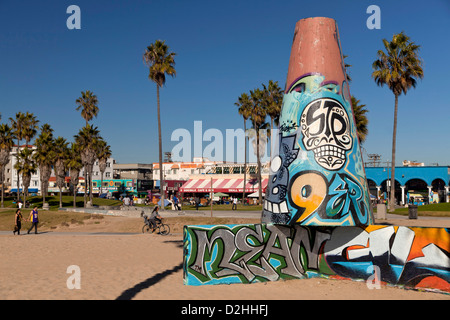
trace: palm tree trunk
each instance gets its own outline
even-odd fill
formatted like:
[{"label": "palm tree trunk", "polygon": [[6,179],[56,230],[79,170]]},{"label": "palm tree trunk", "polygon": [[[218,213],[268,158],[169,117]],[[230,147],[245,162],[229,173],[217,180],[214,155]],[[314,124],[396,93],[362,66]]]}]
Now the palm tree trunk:
[{"label": "palm tree trunk", "polygon": [[103,174],[105,173],[101,172],[101,182],[99,196],[102,194],[102,190],[103,178]]},{"label": "palm tree trunk", "polygon": [[389,211],[393,211],[394,210],[395,202],[395,167],[396,145],[396,139],[397,125],[398,103],[398,95],[395,95],[395,100],[394,119],[393,134],[392,149],[392,153],[391,174],[391,184],[390,189],[391,191],[389,203]]},{"label": "palm tree trunk", "polygon": [[[272,158],[272,154],[273,144],[272,135],[271,135],[270,140],[270,142],[269,149],[270,147],[269,156],[271,160]],[[273,131],[273,127],[274,119],[275,118],[271,117],[271,125],[270,129],[271,134],[274,132]]]},{"label": "palm tree trunk", "polygon": [[4,166],[1,167],[1,173],[0,171],[2,185],[1,196],[1,208],[4,208],[4,173],[5,169],[4,171]]},{"label": "palm tree trunk", "polygon": [[63,188],[59,187],[59,199],[60,205],[59,203],[59,208],[62,208],[62,189]]},{"label": "palm tree trunk", "polygon": [[76,197],[77,187],[78,186],[74,185],[73,192],[73,208],[76,208]]},{"label": "palm tree trunk", "polygon": [[[17,170],[17,203],[20,199],[20,180],[19,173]],[[19,147],[20,141],[18,138],[17,142],[16,157],[16,161],[19,162]]]},{"label": "palm tree trunk", "polygon": [[93,169],[91,169],[89,175],[89,200],[91,204],[92,207],[93,204],[93,183],[92,179]]},{"label": "palm tree trunk", "polygon": [[163,174],[162,153],[162,141],[161,126],[160,105],[160,99],[159,86],[157,83],[157,108],[158,128],[158,132],[159,152],[159,159],[160,179],[160,183],[161,203],[161,209],[164,210],[164,191],[165,193],[164,186]]},{"label": "palm tree trunk", "polygon": [[245,202],[246,184],[246,180],[247,162],[247,144],[246,125],[246,120],[244,117],[244,158],[244,176],[243,195],[243,205]]},{"label": "palm tree trunk", "polygon": [[255,130],[256,128],[257,147],[257,168],[258,172],[257,174],[258,184],[259,200],[258,205],[261,205],[262,203],[262,195],[261,176],[261,167],[260,154],[260,150],[259,146],[260,140],[259,129],[256,124],[256,120],[254,123]]}]

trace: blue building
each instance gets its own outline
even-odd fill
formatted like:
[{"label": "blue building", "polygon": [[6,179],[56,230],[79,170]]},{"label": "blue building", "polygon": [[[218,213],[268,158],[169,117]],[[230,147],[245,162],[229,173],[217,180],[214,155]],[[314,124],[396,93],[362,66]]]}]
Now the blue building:
[{"label": "blue building", "polygon": [[[411,167],[404,166],[395,168],[395,195],[398,204],[407,204],[413,196],[415,202],[420,202],[417,204],[437,202],[449,202],[450,166],[431,166]],[[391,167],[365,167],[366,175],[371,195],[379,200],[387,197],[390,191]]]}]

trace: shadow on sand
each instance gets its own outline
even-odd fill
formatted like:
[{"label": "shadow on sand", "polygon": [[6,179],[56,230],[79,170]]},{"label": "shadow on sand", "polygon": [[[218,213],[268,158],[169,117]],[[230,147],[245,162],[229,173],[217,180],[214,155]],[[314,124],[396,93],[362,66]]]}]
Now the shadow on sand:
[{"label": "shadow on sand", "polygon": [[117,296],[116,300],[130,300],[134,298],[139,292],[148,288],[162,280],[166,277],[172,274],[177,272],[183,268],[183,263],[181,263],[170,270],[169,270],[156,274],[152,277],[145,280],[137,284],[133,287],[126,290],[118,297]]}]

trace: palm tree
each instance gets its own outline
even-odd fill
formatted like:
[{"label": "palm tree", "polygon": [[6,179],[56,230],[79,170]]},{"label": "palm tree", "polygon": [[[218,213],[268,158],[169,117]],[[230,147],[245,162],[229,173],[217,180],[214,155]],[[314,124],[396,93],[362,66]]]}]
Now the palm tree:
[{"label": "palm tree", "polygon": [[89,197],[92,205],[92,175],[93,165],[97,156],[96,152],[96,148],[97,142],[100,136],[98,128],[92,126],[88,124],[79,131],[78,135],[75,135],[75,141],[79,146],[80,155],[83,165],[85,169],[85,186],[84,203],[86,207],[86,193],[87,187],[89,184]]},{"label": "palm tree", "polygon": [[424,74],[422,67],[422,60],[418,54],[420,46],[409,40],[411,39],[402,32],[398,34],[394,34],[391,42],[383,38],[383,42],[386,52],[380,49],[377,53],[378,59],[373,62],[372,66],[373,70],[372,77],[379,87],[386,84],[393,93],[395,97],[394,116],[392,151],[391,190],[389,205],[390,209],[394,209],[395,199],[395,163],[396,145],[397,125],[398,103],[398,98],[402,93],[406,94],[409,89],[416,86],[418,78],[422,79]]},{"label": "palm tree", "polygon": [[59,207],[62,208],[62,189],[65,185],[66,162],[69,156],[68,143],[64,138],[59,136],[55,139],[54,144],[55,160],[54,165],[54,169],[56,180],[56,184],[59,189],[59,197],[60,203]]},{"label": "palm tree", "polygon": [[[9,118],[13,132],[13,133],[17,140],[16,157],[16,162],[20,161],[19,160],[19,154],[20,142],[23,138],[23,133],[26,120],[26,115],[21,112],[17,112],[14,120],[14,118]],[[20,199],[20,176],[21,175],[17,174],[17,201],[21,200]]]},{"label": "palm tree", "polygon": [[249,95],[246,93],[242,93],[235,105],[239,107],[238,111],[241,116],[243,117],[244,121],[244,135],[245,133],[244,140],[244,159],[245,157],[244,164],[244,176],[243,197],[243,204],[245,200],[246,186],[247,163],[247,145],[248,139],[247,134],[246,123],[250,116],[252,111],[252,107]]},{"label": "palm tree", "polygon": [[267,114],[271,119],[271,124],[270,126],[273,130],[274,124],[277,125],[279,120],[281,111],[283,96],[283,89],[280,88],[277,81],[269,80],[268,86],[263,84],[264,97],[266,105]]},{"label": "palm tree", "polygon": [[44,124],[41,128],[41,132],[35,141],[36,149],[33,157],[35,161],[38,166],[40,174],[41,186],[41,191],[43,202],[43,207],[49,207],[46,203],[46,199],[49,181],[51,174],[53,163],[54,165],[55,157],[54,147],[53,130],[49,124]]},{"label": "palm tree", "polygon": [[39,120],[37,120],[35,115],[31,113],[27,112],[25,115],[25,124],[23,128],[23,137],[26,141],[26,145],[28,146],[31,140],[37,133],[38,126]]},{"label": "palm tree", "polygon": [[97,156],[99,163],[99,167],[101,175],[100,195],[101,193],[102,195],[103,176],[107,166],[107,160],[111,157],[112,153],[109,145],[104,140],[100,139],[97,148],[98,146],[97,152]]},{"label": "palm tree", "polygon": [[10,153],[14,145],[14,139],[15,137],[12,129],[6,124],[0,124],[0,178],[2,186],[1,203],[1,207],[4,208],[4,170],[6,166],[10,160]]},{"label": "palm tree", "polygon": [[166,74],[173,77],[176,76],[175,63],[174,59],[175,53],[169,52],[169,48],[165,43],[165,41],[157,40],[149,46],[148,46],[143,56],[144,63],[149,67],[149,74],[148,78],[152,81],[156,83],[157,93],[157,107],[158,129],[159,155],[160,183],[162,210],[164,207],[164,187],[162,157],[162,143],[161,128],[160,105],[160,99],[159,88],[165,84],[166,78]]},{"label": "palm tree", "polygon": [[261,181],[262,183],[261,172],[260,135],[260,130],[259,130],[264,123],[267,115],[267,110],[264,105],[263,101],[264,97],[264,93],[265,92],[258,88],[250,92],[252,107],[251,120],[253,124],[253,127],[256,131],[256,141],[257,165],[258,169],[257,176],[259,187],[258,189],[259,193],[259,204],[262,204],[262,188]]},{"label": "palm tree", "polygon": [[82,168],[83,168],[83,164],[81,160],[80,151],[80,146],[76,143],[72,143],[69,152],[69,158],[67,159],[66,166],[69,171],[70,178],[70,182],[73,187],[73,207],[76,208],[76,202],[77,186],[79,182],[79,174]]},{"label": "palm tree", "polygon": [[98,105],[98,100],[96,95],[92,92],[88,90],[86,91],[81,93],[82,96],[77,99],[75,103],[79,106],[76,109],[77,111],[81,109],[81,114],[82,118],[86,120],[86,125],[88,125],[88,122],[92,120],[93,118],[98,116],[97,115],[99,110]]},{"label": "palm tree", "polygon": [[17,170],[17,173],[22,175],[22,180],[24,196],[24,204],[28,196],[28,190],[31,180],[31,175],[37,173],[37,167],[36,163],[32,160],[32,156],[33,150],[25,146],[25,148],[19,151],[18,156],[18,160],[15,164],[13,168]]},{"label": "palm tree", "polygon": [[366,105],[362,104],[360,104],[360,100],[357,100],[353,95],[352,97],[352,103],[353,115],[354,115],[357,132],[357,135],[361,144],[365,142],[367,134],[368,134],[368,120],[365,113],[369,112],[366,108],[365,110]]},{"label": "palm tree", "polygon": [[[270,127],[272,133],[273,131],[274,123],[278,126],[281,111],[283,96],[283,90],[279,86],[277,81],[269,80],[268,86],[263,84],[264,98],[264,104],[267,111],[267,115],[271,118],[271,122]],[[271,143],[270,156],[272,156],[272,152],[273,143]]]}]

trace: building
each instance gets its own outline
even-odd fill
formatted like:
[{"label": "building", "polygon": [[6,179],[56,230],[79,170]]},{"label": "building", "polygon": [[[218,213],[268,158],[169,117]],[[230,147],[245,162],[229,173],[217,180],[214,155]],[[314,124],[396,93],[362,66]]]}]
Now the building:
[{"label": "building", "polygon": [[[139,197],[144,197],[154,189],[153,172],[153,168],[152,164],[132,163],[122,164],[114,163],[113,174],[112,178],[104,179],[102,187],[102,191],[112,193],[117,192],[121,194],[127,193],[135,195]],[[100,189],[100,181],[96,181],[96,186],[92,189],[95,191]]]},{"label": "building", "polygon": [[[405,205],[413,198],[415,203],[420,204],[443,202],[449,202],[450,180],[450,166],[406,166],[400,167],[395,166],[395,195],[398,204]],[[371,194],[378,200],[385,199],[389,196],[391,175],[391,167],[365,167],[366,176]]]},{"label": "building", "polygon": [[[242,198],[244,191],[244,172],[246,172],[245,189],[245,193],[246,197],[251,196],[257,199],[259,190],[259,185],[257,175],[257,164],[249,162],[246,166],[241,163],[216,163],[205,166],[205,173],[201,174],[191,175],[189,180],[180,188],[180,192],[189,195],[205,195],[211,192],[218,193],[218,192]],[[263,194],[267,188],[269,176],[269,162],[261,164],[261,184]]]},{"label": "building", "polygon": [[133,179],[148,180],[152,180],[152,176],[153,168],[152,164],[131,163],[127,164],[114,163],[113,174],[113,179]]},{"label": "building", "polygon": [[[113,172],[115,164],[115,162],[114,158],[110,157],[107,161],[106,163],[106,167],[105,171],[103,175],[103,179],[112,179],[113,177]],[[92,180],[101,180],[101,173],[98,158],[94,163],[92,173]],[[86,177],[84,167],[80,172],[80,177]]]}]

